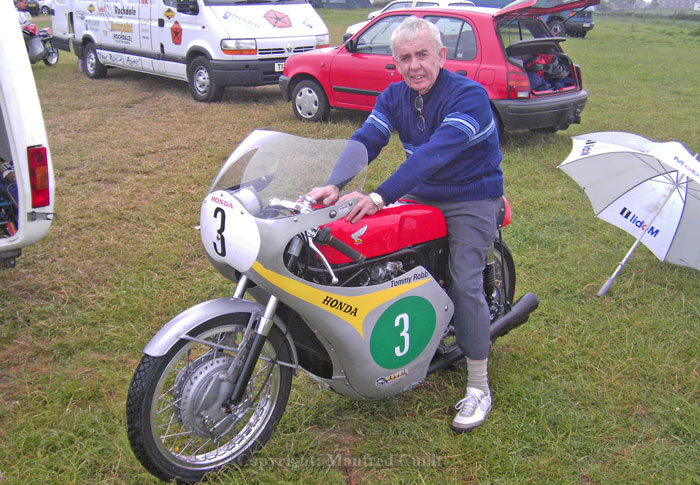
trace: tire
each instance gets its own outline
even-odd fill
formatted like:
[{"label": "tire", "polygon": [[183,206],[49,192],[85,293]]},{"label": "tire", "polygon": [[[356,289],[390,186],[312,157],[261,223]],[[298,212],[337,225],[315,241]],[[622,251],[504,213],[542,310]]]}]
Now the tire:
[{"label": "tire", "polygon": [[553,20],[547,24],[555,37],[562,37],[566,36],[566,26],[562,21],[558,20]]},{"label": "tire", "polygon": [[328,99],[321,86],[316,81],[309,79],[305,79],[296,84],[293,90],[292,97],[292,106],[294,113],[299,120],[306,122],[317,122],[327,120],[330,112],[330,107]]},{"label": "tire", "polygon": [[224,91],[224,87],[220,86],[216,81],[209,61],[203,56],[198,56],[191,61],[187,69],[188,75],[188,85],[191,94],[196,101],[203,102],[214,102],[218,101],[222,98]]},{"label": "tire", "polygon": [[50,8],[47,6],[42,6],[40,10],[41,14],[44,15],[49,15],[50,13]]},{"label": "tire", "polygon": [[291,354],[287,341],[277,327],[273,327],[263,349],[242,401],[228,414],[221,411],[221,404],[216,398],[221,376],[231,364],[237,354],[232,350],[215,349],[201,342],[205,340],[231,348],[239,346],[250,315],[241,313],[221,316],[200,324],[187,334],[199,341],[181,340],[165,355],[158,358],[144,355],[133,376],[126,404],[127,433],[131,447],[136,457],[149,472],[160,479],[193,482],[201,480],[205,474],[229,464],[244,465],[253,453],[266,443],[285,410],[291,386],[292,367],[279,365],[278,361],[291,362]]},{"label": "tire", "polygon": [[516,277],[515,266],[511,251],[505,242],[495,240],[493,249],[494,273],[494,283],[492,288],[488,287],[489,276],[487,276],[488,268],[484,270],[484,284],[486,295],[487,303],[490,309],[492,323],[509,311],[515,295]]},{"label": "tire", "polygon": [[51,42],[46,44],[46,48],[47,52],[44,58],[43,57],[43,62],[48,66],[53,66],[57,64],[59,60],[59,51],[55,48]]},{"label": "tire", "polygon": [[94,79],[104,78],[106,75],[107,68],[100,62],[97,54],[95,44],[90,43],[85,47],[84,58],[84,66],[86,74],[89,78]]}]

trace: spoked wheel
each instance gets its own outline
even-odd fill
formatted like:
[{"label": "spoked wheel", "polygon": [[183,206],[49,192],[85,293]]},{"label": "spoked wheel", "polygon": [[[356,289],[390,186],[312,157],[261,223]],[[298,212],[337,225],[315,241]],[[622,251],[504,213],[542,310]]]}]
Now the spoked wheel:
[{"label": "spoked wheel", "polygon": [[48,66],[53,66],[57,64],[59,60],[59,54],[58,50],[54,47],[52,43],[47,43],[46,48],[46,54],[44,58],[43,57],[43,62]]},{"label": "spoked wheel", "polygon": [[484,288],[486,295],[487,303],[490,309],[491,321],[492,323],[509,311],[514,299],[515,291],[516,277],[514,261],[510,250],[504,241],[496,240],[493,247],[493,255],[491,263],[484,270]]},{"label": "spoked wheel", "polygon": [[199,481],[206,473],[227,464],[243,465],[255,451],[264,445],[284,412],[291,387],[292,367],[279,365],[279,361],[289,363],[291,354],[286,339],[275,326],[264,345],[259,359],[241,402],[228,412],[223,411],[222,401],[231,395],[219,392],[223,382],[221,377],[230,367],[237,355],[248,320],[249,314],[230,314],[202,323],[188,334],[196,340],[180,340],[166,355],[159,357],[144,356],[134,374],[126,404],[128,437],[134,454],[148,471],[160,479],[187,482]]}]

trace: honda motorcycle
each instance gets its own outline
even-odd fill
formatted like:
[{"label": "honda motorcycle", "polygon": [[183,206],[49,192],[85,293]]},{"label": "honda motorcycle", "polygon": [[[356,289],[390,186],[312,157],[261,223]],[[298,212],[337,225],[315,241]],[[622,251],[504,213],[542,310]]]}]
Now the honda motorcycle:
[{"label": "honda motorcycle", "polygon": [[48,66],[52,66],[57,64],[59,59],[59,50],[54,46],[52,32],[50,27],[39,30],[35,24],[30,23],[22,26],[22,30],[29,58],[32,64],[42,61]]},{"label": "honda motorcycle", "polygon": [[[160,479],[192,482],[227,464],[244,465],[254,451],[264,446],[285,411],[293,377],[300,369],[331,390],[353,399],[385,398],[416,388],[430,373],[456,365],[465,357],[455,340],[451,320],[455,306],[446,292],[450,282],[446,222],[438,209],[410,201],[400,201],[352,225],[344,219],[357,198],[323,208],[303,194],[332,180],[342,180],[342,194],[363,188],[368,156],[363,145],[349,140],[313,140],[271,131],[255,130],[236,148],[215,178],[201,206],[199,231],[208,259],[221,274],[236,283],[233,296],[202,302],[172,319],[149,341],[131,382],[126,407],[128,436],[133,452],[147,470]],[[515,271],[512,254],[498,232],[483,273],[486,300],[491,312],[491,341],[526,321],[539,302],[531,292],[512,305],[515,289]],[[500,226],[507,225],[511,214],[504,199]]]}]

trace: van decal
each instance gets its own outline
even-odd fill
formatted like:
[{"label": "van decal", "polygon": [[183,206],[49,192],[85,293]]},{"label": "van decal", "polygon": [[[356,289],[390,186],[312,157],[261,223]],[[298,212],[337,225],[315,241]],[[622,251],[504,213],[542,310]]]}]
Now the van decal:
[{"label": "van decal", "polygon": [[173,44],[177,45],[181,45],[182,39],[182,33],[183,31],[181,26],[178,21],[175,21],[175,22],[171,28],[171,36]]},{"label": "van decal", "polygon": [[270,10],[263,16],[273,27],[278,28],[291,28],[292,25],[289,16],[285,14],[278,11]]},{"label": "van decal", "polygon": [[163,14],[166,18],[171,19],[175,16],[175,12],[170,8],[169,8],[165,10]]}]

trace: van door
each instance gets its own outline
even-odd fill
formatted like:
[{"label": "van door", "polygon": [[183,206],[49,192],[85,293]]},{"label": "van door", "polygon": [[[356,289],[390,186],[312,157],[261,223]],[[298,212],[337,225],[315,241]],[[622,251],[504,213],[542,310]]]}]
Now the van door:
[{"label": "van door", "polygon": [[108,55],[110,61],[125,68],[148,72],[153,72],[152,58],[149,54],[151,47],[150,30],[146,39],[142,40],[140,16],[142,12],[141,0],[107,0],[102,7],[98,1],[98,11],[103,10],[105,30],[103,34],[107,33],[107,37],[104,41],[106,48],[111,51]]},{"label": "van door", "polygon": [[53,0],[52,4],[54,11],[52,15],[52,19],[53,40],[55,47],[66,51],[70,51],[70,42],[74,39],[73,20],[73,0]]},{"label": "van door", "polygon": [[159,52],[162,60],[162,73],[184,80],[187,80],[185,57],[189,46],[193,40],[207,34],[207,30],[196,29],[196,22],[202,14],[200,9],[208,7],[199,6],[199,13],[185,13],[177,11],[178,0],[154,0],[154,5],[151,11],[151,20],[154,49]]}]

